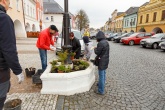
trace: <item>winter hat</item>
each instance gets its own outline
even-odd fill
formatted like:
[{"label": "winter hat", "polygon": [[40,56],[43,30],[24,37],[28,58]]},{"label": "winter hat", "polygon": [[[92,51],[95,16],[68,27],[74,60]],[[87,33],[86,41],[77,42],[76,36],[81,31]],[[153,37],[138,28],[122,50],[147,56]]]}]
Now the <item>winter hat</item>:
[{"label": "winter hat", "polygon": [[83,39],[84,43],[89,43],[89,37],[88,36],[84,36]]},{"label": "winter hat", "polygon": [[56,26],[54,25],[50,25],[50,29],[55,30],[57,33],[58,31],[58,30]]}]

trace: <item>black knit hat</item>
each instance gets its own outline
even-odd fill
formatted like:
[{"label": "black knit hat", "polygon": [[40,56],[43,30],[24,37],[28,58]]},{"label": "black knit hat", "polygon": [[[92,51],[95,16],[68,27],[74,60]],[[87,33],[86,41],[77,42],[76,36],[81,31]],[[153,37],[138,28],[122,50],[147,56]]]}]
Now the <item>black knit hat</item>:
[{"label": "black knit hat", "polygon": [[88,36],[84,36],[83,39],[84,43],[89,43],[89,37]]},{"label": "black knit hat", "polygon": [[54,25],[50,25],[50,29],[55,30],[57,33],[58,31],[58,30],[56,26]]}]

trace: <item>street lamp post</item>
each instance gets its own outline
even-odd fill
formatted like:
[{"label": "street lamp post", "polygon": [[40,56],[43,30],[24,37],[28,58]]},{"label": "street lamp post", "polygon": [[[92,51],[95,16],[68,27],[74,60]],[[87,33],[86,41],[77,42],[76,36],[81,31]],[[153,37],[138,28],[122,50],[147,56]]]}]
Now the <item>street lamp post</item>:
[{"label": "street lamp post", "polygon": [[[65,11],[63,15],[63,30],[62,35],[64,39],[64,46],[62,46],[63,50],[66,51],[67,50],[69,54],[72,48],[72,45],[71,47],[69,38],[70,26],[70,18],[68,10],[68,0],[64,0],[64,9]],[[70,58],[70,55],[68,55],[68,57],[65,63],[67,64],[71,64],[72,62]]]}]

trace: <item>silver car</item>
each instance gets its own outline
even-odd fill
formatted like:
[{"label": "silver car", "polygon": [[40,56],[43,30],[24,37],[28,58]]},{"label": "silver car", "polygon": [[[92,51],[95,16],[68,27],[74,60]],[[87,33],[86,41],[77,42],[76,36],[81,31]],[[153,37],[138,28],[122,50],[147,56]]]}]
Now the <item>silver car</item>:
[{"label": "silver car", "polygon": [[[72,28],[71,32],[73,32],[75,37],[78,39],[79,39],[81,46],[81,56],[85,55],[84,54],[85,46],[84,42],[82,38],[81,32],[77,30],[73,30]],[[58,39],[57,38],[56,47],[56,52],[60,52],[62,50],[61,45],[62,39],[62,35],[61,33]],[[64,38],[63,40],[63,46],[64,44]],[[69,37],[69,36],[68,35],[68,37]]]}]

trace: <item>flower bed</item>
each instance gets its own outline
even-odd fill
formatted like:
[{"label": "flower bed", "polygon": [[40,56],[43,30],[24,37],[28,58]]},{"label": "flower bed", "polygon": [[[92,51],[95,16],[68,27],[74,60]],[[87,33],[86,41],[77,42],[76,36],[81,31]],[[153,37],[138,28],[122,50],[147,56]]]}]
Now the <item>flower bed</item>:
[{"label": "flower bed", "polygon": [[62,73],[63,74],[56,73],[52,73],[54,70],[52,64],[49,64],[47,68],[41,76],[42,84],[41,94],[50,94],[67,95],[73,95],[73,94],[85,92],[90,90],[91,86],[94,84],[95,80],[95,67],[92,63],[88,62],[87,63],[88,65],[85,70],[81,70],[85,67],[84,66],[80,66],[82,62],[80,63],[78,60],[79,64],[79,67],[74,67],[77,65],[74,65],[75,64],[77,64],[77,60],[75,60],[75,63],[73,60],[73,70],[72,68],[70,72]]}]

